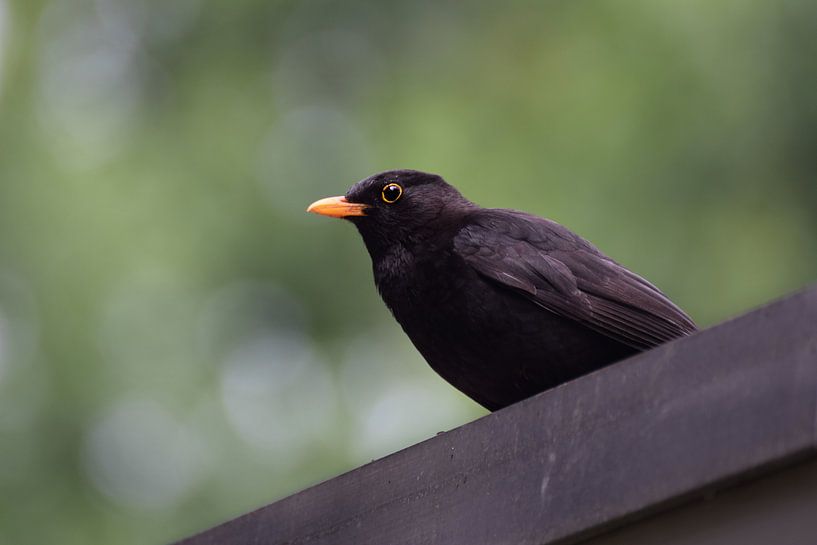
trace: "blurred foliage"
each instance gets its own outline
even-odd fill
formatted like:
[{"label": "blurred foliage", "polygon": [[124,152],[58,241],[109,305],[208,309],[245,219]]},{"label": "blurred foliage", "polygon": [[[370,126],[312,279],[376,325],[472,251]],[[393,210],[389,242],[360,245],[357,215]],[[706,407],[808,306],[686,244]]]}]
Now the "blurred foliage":
[{"label": "blurred foliage", "polygon": [[353,227],[304,214],[304,206],[380,169],[407,167],[439,172],[481,205],[521,208],[563,222],[660,286],[705,326],[808,284],[817,276],[817,5],[811,0],[692,2],[657,0],[514,2],[178,0],[0,0],[0,544],[167,543],[478,416],[484,412],[433,375],[385,310],[372,286],[369,259]]}]

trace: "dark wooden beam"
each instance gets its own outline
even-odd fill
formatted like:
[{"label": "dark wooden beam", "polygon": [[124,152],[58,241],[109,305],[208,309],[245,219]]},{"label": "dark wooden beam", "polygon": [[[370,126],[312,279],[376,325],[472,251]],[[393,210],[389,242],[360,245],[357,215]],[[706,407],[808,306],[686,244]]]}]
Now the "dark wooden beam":
[{"label": "dark wooden beam", "polygon": [[660,347],[581,378],[318,485],[181,542],[187,545],[272,544],[528,544],[571,543],[649,514],[817,454],[817,288],[813,288],[700,333]]}]

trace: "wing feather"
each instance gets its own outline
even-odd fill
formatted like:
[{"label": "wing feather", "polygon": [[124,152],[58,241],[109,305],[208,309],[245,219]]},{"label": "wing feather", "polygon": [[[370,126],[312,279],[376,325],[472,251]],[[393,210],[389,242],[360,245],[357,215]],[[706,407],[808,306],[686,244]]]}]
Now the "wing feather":
[{"label": "wing feather", "polygon": [[646,349],[694,332],[696,327],[693,321],[652,284],[605,256],[589,243],[556,223],[519,212],[507,210],[483,210],[454,238],[454,249],[466,262],[485,278],[518,292],[545,309],[577,322],[632,347]]}]

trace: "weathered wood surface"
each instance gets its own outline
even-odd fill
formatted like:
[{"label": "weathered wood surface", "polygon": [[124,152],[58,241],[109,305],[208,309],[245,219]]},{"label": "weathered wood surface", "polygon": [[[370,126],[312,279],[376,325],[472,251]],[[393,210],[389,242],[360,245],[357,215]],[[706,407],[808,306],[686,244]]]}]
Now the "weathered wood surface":
[{"label": "weathered wood surface", "polygon": [[817,453],[817,288],[812,288],[736,319],[637,356],[544,393],[267,506],[181,542],[187,545],[272,544],[529,544],[572,543],[652,513]]},{"label": "weathered wood surface", "polygon": [[700,501],[690,502],[648,518],[584,541],[581,545],[810,545],[817,542],[817,458],[812,458],[807,463],[799,464],[739,484]]}]

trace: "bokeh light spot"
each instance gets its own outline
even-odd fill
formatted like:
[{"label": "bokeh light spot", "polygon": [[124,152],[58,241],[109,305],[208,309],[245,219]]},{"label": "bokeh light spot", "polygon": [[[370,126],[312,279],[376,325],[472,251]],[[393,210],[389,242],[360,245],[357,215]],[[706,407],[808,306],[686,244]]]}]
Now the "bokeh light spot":
[{"label": "bokeh light spot", "polygon": [[81,168],[96,166],[114,157],[122,148],[134,125],[144,83],[140,63],[143,54],[136,23],[140,18],[134,12],[142,8],[141,3],[134,3],[129,10],[109,9],[87,2],[68,0],[59,0],[48,5],[40,23],[39,35],[42,43],[39,71],[39,90],[38,117],[47,128],[53,149],[63,164]]},{"label": "bokeh light spot", "polygon": [[317,358],[308,339],[291,331],[277,332],[272,331],[264,336],[247,339],[229,355],[224,365],[221,378],[222,399],[228,420],[242,439],[257,447],[277,452],[276,459],[278,464],[292,464],[298,462],[298,452],[321,444],[337,425],[336,397],[332,381],[325,363]]},{"label": "bokeh light spot", "polygon": [[353,453],[358,459],[374,459],[471,420],[485,411],[463,395],[455,393],[452,387],[439,377],[414,350],[408,341],[396,331],[373,330],[347,342],[339,378],[343,399],[354,419],[352,445]]},{"label": "bokeh light spot", "polygon": [[202,476],[207,465],[207,448],[202,439],[165,409],[149,399],[125,398],[92,425],[85,437],[83,456],[86,474],[97,489],[110,499],[127,507],[154,510],[169,508],[181,501]]}]

